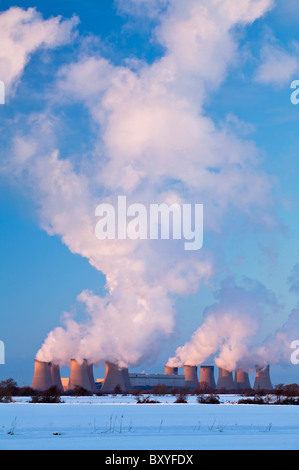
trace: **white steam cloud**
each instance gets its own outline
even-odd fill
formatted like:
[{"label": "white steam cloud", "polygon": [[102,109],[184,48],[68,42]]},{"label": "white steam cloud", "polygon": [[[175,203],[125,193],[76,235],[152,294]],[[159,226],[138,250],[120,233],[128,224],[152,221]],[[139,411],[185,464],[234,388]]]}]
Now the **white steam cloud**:
[{"label": "white steam cloud", "polygon": [[[61,68],[54,87],[55,91],[44,114],[30,116],[28,133],[16,135],[10,156],[2,171],[15,176],[30,187],[39,207],[41,225],[51,235],[58,235],[71,252],[85,257],[99,271],[107,276],[107,296],[102,298],[86,290],[77,299],[85,304],[88,318],[83,324],[67,315],[65,324],[50,333],[36,358],[66,365],[71,358],[86,359],[96,364],[109,360],[124,366],[137,364],[150,357],[155,357],[163,340],[171,335],[175,328],[175,300],[178,295],[188,296],[196,291],[213,273],[212,255],[206,250],[188,256],[179,243],[162,243],[120,240],[99,242],[95,236],[95,209],[100,202],[115,202],[118,195],[127,195],[129,202],[152,203],[203,203],[205,207],[205,231],[220,231],[222,220],[229,208],[250,216],[265,212],[271,203],[271,179],[259,167],[259,151],[252,142],[240,138],[229,128],[217,126],[205,111],[204,106],[211,93],[220,86],[238,55],[238,43],[233,31],[236,26],[251,24],[271,7],[272,0],[172,0],[168,2],[157,2],[149,14],[157,20],[155,38],[164,48],[164,55],[152,64],[138,61],[117,66],[98,54],[86,53],[76,61]],[[244,353],[248,331],[253,335],[258,327],[256,309],[238,309],[238,304],[222,313],[216,309],[193,339],[208,350],[194,357],[196,363],[225,343],[218,362],[234,364]],[[62,107],[74,102],[81,103],[88,111],[97,136],[93,151],[79,159],[65,156],[57,150],[59,143],[55,131],[59,126],[59,119],[50,108],[54,102]],[[69,34],[72,23],[53,21],[40,23],[45,27],[65,28],[62,38]],[[12,53],[19,48],[19,41],[13,41],[10,26],[6,24],[6,34],[11,42]],[[220,317],[225,319],[222,338],[214,332]],[[38,43],[49,44],[55,35],[51,29]],[[205,345],[205,331],[213,335],[213,347]],[[18,15],[37,17],[35,11],[17,10]],[[23,66],[35,44],[23,50]],[[21,69],[12,65],[11,77],[20,77]],[[35,38],[34,22],[26,27]],[[231,349],[239,349],[236,359],[231,357]]]},{"label": "white steam cloud", "polygon": [[263,367],[269,365],[290,365],[291,349],[291,343],[299,337],[299,311],[298,307],[292,311],[285,324],[274,333],[263,340],[258,337],[264,320],[278,313],[282,308],[272,292],[267,290],[262,284],[247,279],[244,287],[238,287],[230,278],[223,283],[221,290],[216,295],[218,303],[206,309],[203,322],[184,346],[177,348],[175,357],[169,359],[168,365],[174,367],[180,367],[184,365],[196,365],[203,364],[213,358],[217,366],[232,372],[240,368],[249,372],[253,371],[256,366]]},{"label": "white steam cloud", "polygon": [[178,348],[175,356],[169,360],[168,365],[180,367],[184,365],[197,365],[205,363],[211,356],[215,356],[216,365],[232,372],[240,367],[246,370],[253,369],[256,363],[251,351],[262,324],[263,320],[279,311],[280,307],[274,295],[259,282],[247,279],[242,287],[237,286],[232,279],[228,279],[223,284],[220,291],[216,293],[217,303],[205,311],[203,323],[184,346]]}]

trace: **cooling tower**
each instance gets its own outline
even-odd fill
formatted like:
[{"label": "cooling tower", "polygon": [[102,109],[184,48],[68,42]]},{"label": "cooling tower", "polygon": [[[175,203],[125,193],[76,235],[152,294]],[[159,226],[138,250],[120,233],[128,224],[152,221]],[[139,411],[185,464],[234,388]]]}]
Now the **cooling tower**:
[{"label": "cooling tower", "polygon": [[235,373],[235,382],[234,386],[236,390],[241,390],[250,389],[252,388],[250,382],[248,373],[242,370],[243,369],[238,369]]},{"label": "cooling tower", "polygon": [[216,390],[216,385],[214,375],[214,366],[201,366],[201,375],[199,385],[201,389],[205,386],[213,390]]},{"label": "cooling tower", "polygon": [[51,367],[51,363],[47,362],[42,362],[35,360],[35,368],[34,375],[32,383],[31,388],[38,391],[43,392],[51,388],[52,384]]},{"label": "cooling tower", "polygon": [[165,375],[178,375],[178,369],[177,367],[173,367],[165,366]]},{"label": "cooling tower", "polygon": [[221,368],[219,368],[219,375],[217,385],[217,389],[219,390],[223,389],[222,390],[230,391],[234,389],[235,387],[233,378],[233,374],[225,369]]},{"label": "cooling tower", "polygon": [[254,386],[254,390],[272,390],[273,388],[270,377],[270,366],[267,366],[263,367],[257,367],[256,370],[256,376]]},{"label": "cooling tower", "polygon": [[52,386],[56,386],[60,391],[64,391],[61,379],[60,373],[60,369],[58,365],[52,364],[51,363],[50,371],[51,369]]},{"label": "cooling tower", "polygon": [[71,371],[69,383],[68,390],[73,390],[77,387],[83,388],[89,392],[93,393],[94,389],[94,384],[92,384],[90,379],[91,375],[90,370],[90,366],[85,359],[82,364],[73,359],[71,361]]},{"label": "cooling tower", "polygon": [[97,393],[97,390],[94,377],[93,370],[93,366],[92,364],[88,366],[88,370],[89,380],[91,388],[91,392],[93,393]]},{"label": "cooling tower", "polygon": [[185,382],[186,388],[193,389],[198,389],[198,381],[197,368],[198,367],[194,366],[185,365],[184,368]]},{"label": "cooling tower", "polygon": [[114,393],[115,389],[119,386],[121,391],[124,393],[131,392],[131,386],[128,369],[122,369],[113,363],[107,362],[106,367],[105,376],[101,390],[102,393]]}]

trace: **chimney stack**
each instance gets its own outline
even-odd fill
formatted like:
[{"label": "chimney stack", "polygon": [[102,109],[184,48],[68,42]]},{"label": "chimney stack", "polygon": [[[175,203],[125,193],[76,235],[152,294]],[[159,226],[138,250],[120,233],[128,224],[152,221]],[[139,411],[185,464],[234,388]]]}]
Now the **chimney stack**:
[{"label": "chimney stack", "polygon": [[94,387],[96,385],[91,383],[91,371],[90,366],[85,359],[81,365],[77,360],[73,359],[71,361],[71,371],[69,383],[68,390],[73,390],[77,387],[83,388],[89,392],[94,394]]},{"label": "chimney stack", "polygon": [[63,392],[64,391],[61,379],[60,370],[59,366],[54,364],[51,364],[50,371],[51,369],[52,386],[56,386],[59,390]]},{"label": "chimney stack", "polygon": [[272,390],[273,388],[270,377],[270,365],[262,367],[257,366],[256,369],[256,376],[254,386],[254,390]]},{"label": "chimney stack", "polygon": [[243,370],[242,369],[238,369],[235,373],[235,389],[237,390],[241,390],[250,389],[252,388],[250,382],[249,378],[249,374]]},{"label": "chimney stack", "polygon": [[104,381],[100,392],[109,394],[113,393],[118,385],[123,393],[127,393],[131,391],[131,385],[129,376],[129,372],[127,368],[123,368],[123,369],[119,367],[115,364],[106,361],[106,368]]},{"label": "chimney stack", "polygon": [[35,361],[35,367],[33,380],[31,386],[32,389],[38,391],[43,392],[47,390],[52,387],[53,383],[52,381],[51,368],[51,363],[49,362],[43,362],[36,360]]},{"label": "chimney stack", "polygon": [[219,375],[217,385],[217,389],[219,390],[224,389],[222,390],[229,391],[234,390],[235,387],[233,378],[233,374],[225,369],[221,368],[219,368]]},{"label": "chimney stack", "polygon": [[204,388],[205,386],[210,389],[215,390],[217,389],[216,384],[214,376],[214,366],[201,366],[201,375],[199,385],[200,388]]},{"label": "chimney stack", "polygon": [[184,368],[185,382],[186,388],[193,389],[198,389],[198,383],[197,366],[193,366],[185,365]]},{"label": "chimney stack", "polygon": [[178,375],[178,367],[173,367],[165,366],[165,375]]}]

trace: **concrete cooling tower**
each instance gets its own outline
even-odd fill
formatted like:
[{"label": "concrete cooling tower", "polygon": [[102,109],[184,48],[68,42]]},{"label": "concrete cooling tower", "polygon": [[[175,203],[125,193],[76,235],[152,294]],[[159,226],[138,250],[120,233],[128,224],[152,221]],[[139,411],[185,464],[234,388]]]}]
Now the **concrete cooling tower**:
[{"label": "concrete cooling tower", "polygon": [[91,386],[91,392],[93,393],[97,393],[97,390],[94,377],[93,369],[93,365],[92,364],[88,366],[88,371],[89,379]]},{"label": "concrete cooling tower", "polygon": [[250,382],[248,373],[242,370],[243,369],[238,369],[235,373],[235,379],[234,388],[237,390],[241,390],[250,389],[252,388]]},{"label": "concrete cooling tower", "polygon": [[184,368],[185,384],[186,388],[191,389],[198,389],[198,381],[197,368],[198,367],[194,366],[185,365]]},{"label": "concrete cooling tower", "polygon": [[31,387],[34,390],[38,391],[43,392],[47,390],[52,387],[53,383],[52,381],[51,368],[51,363],[47,362],[41,362],[37,360],[35,360],[35,366],[34,375]]},{"label": "concrete cooling tower", "polygon": [[203,388],[205,386],[213,390],[216,390],[216,384],[214,376],[214,366],[201,366],[201,375],[199,385],[200,388]]},{"label": "concrete cooling tower", "polygon": [[258,390],[272,390],[273,388],[270,377],[270,366],[267,366],[263,367],[257,367],[256,370],[256,376],[254,385],[253,389],[257,391]]},{"label": "concrete cooling tower", "polygon": [[178,369],[177,367],[173,367],[165,366],[165,375],[178,375]]},{"label": "concrete cooling tower", "polygon": [[51,372],[52,386],[56,386],[59,390],[63,392],[64,391],[61,379],[60,370],[59,366],[54,364],[51,364],[50,369]]},{"label": "concrete cooling tower", "polygon": [[101,392],[109,394],[114,393],[116,387],[120,387],[120,390],[124,393],[129,393],[132,387],[131,386],[128,369],[122,369],[113,363],[107,362],[106,367],[105,376],[101,390]]},{"label": "concrete cooling tower", "polygon": [[235,387],[234,383],[233,376],[232,372],[230,372],[222,368],[219,368],[219,375],[217,385],[217,389],[220,390],[232,391]]},{"label": "concrete cooling tower", "polygon": [[91,393],[95,393],[95,385],[92,371],[91,367],[85,359],[82,364],[81,364],[73,358],[71,361],[71,371],[69,383],[68,388],[69,391],[73,390],[77,387],[83,388]]}]

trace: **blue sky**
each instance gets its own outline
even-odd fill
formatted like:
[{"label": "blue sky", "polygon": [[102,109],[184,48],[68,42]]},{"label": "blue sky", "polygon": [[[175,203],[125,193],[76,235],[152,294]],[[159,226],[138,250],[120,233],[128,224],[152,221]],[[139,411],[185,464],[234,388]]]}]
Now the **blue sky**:
[{"label": "blue sky", "polygon": [[[25,10],[34,6],[41,16],[30,21],[31,28],[37,20],[46,28],[46,20],[61,15],[60,29],[64,39],[58,44],[54,38],[30,51],[29,38],[25,66],[7,79],[7,104],[0,107],[1,149],[0,195],[1,239],[1,323],[0,338],[6,343],[6,366],[1,366],[0,377],[12,376],[20,383],[30,383],[33,370],[33,361],[49,332],[63,324],[62,314],[70,311],[79,324],[86,322],[86,311],[76,299],[81,292],[87,290],[100,298],[105,296],[105,268],[109,269],[108,259],[101,267],[101,257],[93,256],[90,246],[78,247],[77,239],[55,219],[60,210],[57,200],[53,200],[45,178],[32,166],[19,175],[21,156],[15,164],[15,156],[22,146],[36,144],[39,155],[59,149],[61,161],[71,161],[77,175],[91,178],[89,165],[100,155],[103,160],[112,159],[106,175],[115,177],[110,186],[98,182],[96,200],[125,190],[125,184],[114,192],[113,184],[123,172],[121,147],[112,147],[120,136],[114,134],[123,124],[118,117],[123,115],[115,96],[118,90],[109,88],[109,81],[119,74],[122,67],[139,72],[145,85],[154,72],[145,70],[145,64],[156,64],[164,55],[178,61],[179,39],[172,37],[169,17],[179,25],[181,19],[177,11],[164,17],[154,11],[149,18],[144,0],[138,15],[133,1],[127,2],[134,10],[124,12],[118,4],[108,0],[94,1],[85,2],[73,1],[0,2],[1,13],[16,5]],[[224,213],[220,213],[216,202],[211,200],[212,188],[208,188],[203,197],[209,211],[204,251],[195,256],[197,263],[211,262],[213,273],[208,279],[194,280],[195,287],[182,293],[169,289],[169,298],[174,299],[176,311],[172,335],[164,334],[171,327],[163,325],[163,334],[153,327],[152,334],[161,346],[152,357],[143,350],[134,370],[160,371],[169,357],[173,356],[177,347],[185,344],[203,320],[203,312],[216,302],[215,295],[224,279],[231,276],[237,285],[242,285],[246,277],[260,283],[277,297],[272,305],[274,314],[263,317],[257,337],[261,343],[287,322],[291,311],[298,305],[298,293],[289,291],[291,271],[299,261],[298,174],[298,138],[299,108],[290,103],[290,81],[299,78],[299,44],[298,31],[299,7],[293,7],[290,1],[276,1],[273,8],[245,26],[233,25],[232,37],[238,51],[231,58],[228,46],[225,66],[215,73],[212,61],[203,72],[200,63],[207,58],[192,56],[192,72],[184,71],[171,91],[190,102],[204,100],[197,110],[200,121],[205,117],[235,137],[224,142],[234,151],[237,137],[240,161],[248,151],[250,163],[244,170],[244,193],[241,184],[235,194],[220,193],[227,197]],[[148,177],[142,188],[136,187],[131,192],[132,199],[152,197],[152,188],[161,183],[158,164],[180,168],[179,161],[171,158],[172,145],[167,157],[160,151],[160,135],[154,150],[157,155],[157,170],[143,165],[149,151],[145,147],[136,158]],[[95,81],[104,74],[104,67],[110,67],[111,78],[103,86],[111,101],[109,111],[116,117],[113,122],[99,114],[102,92],[91,93]],[[296,381],[298,366],[273,364],[273,379],[275,383]],[[105,65],[96,63],[93,73],[77,90],[73,78],[89,72],[87,59],[105,59]],[[252,169],[255,182],[260,177],[263,185],[271,184],[271,188],[258,188],[262,197],[251,194],[252,185],[246,177]],[[203,195],[190,188],[193,183],[187,174],[182,180],[193,200]],[[149,270],[155,274],[155,256],[145,258],[140,252],[135,255],[147,260]],[[166,271],[176,270],[163,251],[161,262]],[[76,14],[81,23],[71,25],[73,32],[70,38],[66,22]],[[116,307],[122,304],[123,292],[119,292],[115,303]],[[235,204],[236,197],[246,202],[245,193],[249,193],[248,203]],[[190,261],[182,257],[174,258],[177,265]],[[164,182],[163,191],[175,189]],[[252,142],[255,150],[247,150],[247,142]],[[163,41],[157,35],[157,26],[163,33]],[[151,290],[155,283],[146,278],[147,284]],[[0,72],[4,73],[3,62],[0,54]],[[187,3],[198,5],[205,2],[193,0]],[[221,161],[224,172],[227,164],[225,159]],[[191,89],[181,91],[187,82]],[[51,225],[51,230],[43,230],[45,224]],[[203,136],[203,147],[210,145]],[[21,140],[20,146],[16,149],[16,138]],[[52,168],[45,165],[43,175]],[[271,62],[277,55],[279,64]],[[216,61],[221,59],[213,49]],[[219,216],[219,227],[213,227]],[[157,346],[149,341],[148,348]],[[109,310],[101,315],[113,315]],[[105,154],[106,147],[114,149]],[[159,298],[151,305],[157,307]]]}]

